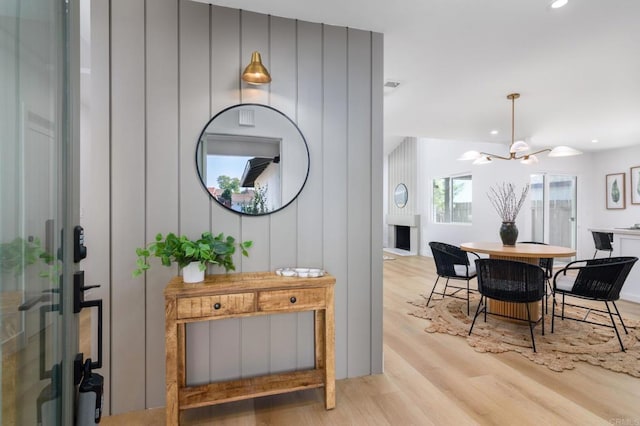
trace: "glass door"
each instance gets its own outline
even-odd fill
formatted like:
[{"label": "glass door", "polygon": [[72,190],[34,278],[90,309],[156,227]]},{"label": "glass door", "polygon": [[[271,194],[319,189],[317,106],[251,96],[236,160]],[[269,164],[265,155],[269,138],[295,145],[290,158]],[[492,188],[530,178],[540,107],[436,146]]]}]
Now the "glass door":
[{"label": "glass door", "polygon": [[72,359],[77,351],[75,316],[70,308],[71,289],[72,262],[66,262],[71,253],[71,235],[63,235],[63,229],[78,219],[72,180],[73,139],[70,77],[71,63],[69,9],[75,2],[64,0],[3,0],[0,6],[0,77],[2,92],[0,119],[0,315],[1,400],[0,425],[43,425],[72,424],[74,388],[72,381]]},{"label": "glass door", "polygon": [[531,240],[538,242],[545,242],[545,193],[546,195],[544,175],[539,174],[530,176],[530,194],[532,226],[531,231]]},{"label": "glass door", "polygon": [[[577,178],[573,176],[545,174],[531,175],[530,181],[532,224],[532,240],[543,242],[553,245],[567,247],[576,248],[577,225],[576,218]],[[569,258],[558,258],[560,262],[572,260]]]}]

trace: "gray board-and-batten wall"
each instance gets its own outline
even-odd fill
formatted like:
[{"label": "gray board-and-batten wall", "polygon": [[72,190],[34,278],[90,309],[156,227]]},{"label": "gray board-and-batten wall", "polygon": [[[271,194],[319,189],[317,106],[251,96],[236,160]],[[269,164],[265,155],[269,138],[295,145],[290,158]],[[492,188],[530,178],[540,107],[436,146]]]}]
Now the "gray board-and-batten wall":
[{"label": "gray board-and-batten wall", "polygon": [[[284,266],[320,266],[336,277],[336,369],[338,379],[382,372],[382,107],[383,37],[379,33],[293,20],[183,0],[93,0],[91,7],[91,139],[83,145],[82,219],[90,255],[83,263],[88,283],[104,284],[90,296],[105,298],[105,366],[107,411],[113,414],[165,405],[163,287],[179,270],[154,264],[143,278],[132,278],[136,248],[152,240],[156,233],[178,232],[194,237],[207,230],[254,242],[248,258],[235,257],[237,271],[262,271]],[[246,217],[229,212],[210,199],[198,180],[194,160],[198,135],[211,116],[227,106],[244,102],[269,104],[291,117],[305,135],[310,151],[310,176],[298,199],[283,210],[268,216]],[[193,324],[188,327],[187,358],[189,384],[292,369],[313,365],[313,315],[301,313]],[[252,87],[240,81],[240,74],[254,50],[259,51],[274,80],[270,85]]]}]

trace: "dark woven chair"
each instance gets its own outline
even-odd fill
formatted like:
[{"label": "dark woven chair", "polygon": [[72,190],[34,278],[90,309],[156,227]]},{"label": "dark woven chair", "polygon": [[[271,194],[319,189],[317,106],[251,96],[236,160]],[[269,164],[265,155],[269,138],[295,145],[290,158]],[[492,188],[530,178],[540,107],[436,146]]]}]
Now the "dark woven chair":
[{"label": "dark woven chair", "polygon": [[[545,296],[545,306],[546,312],[548,315],[548,297],[553,291],[551,280],[553,277],[553,268],[554,258],[539,258],[539,266],[544,269],[546,281],[548,285],[549,291]],[[526,242],[521,242],[524,244],[532,244],[547,245],[546,243],[533,241],[528,241]]]},{"label": "dark woven chair", "polygon": [[598,251],[605,251],[609,252],[609,257],[611,257],[613,250],[612,244],[613,238],[613,233],[600,232],[592,231],[592,235],[594,240],[595,250],[593,258],[595,259]]},{"label": "dark woven chair", "polygon": [[[527,263],[500,259],[477,259],[475,263],[478,276],[478,290],[482,296],[475,314],[469,333],[470,336],[479,313],[484,312],[485,323],[487,314],[521,320],[527,322],[529,326],[533,351],[536,352],[535,340],[533,330],[538,321],[542,323],[542,335],[544,335],[544,309],[541,309],[541,318],[532,319],[529,304],[533,302],[542,301],[545,295],[545,272],[541,267]],[[487,298],[512,303],[525,303],[527,315],[527,320],[510,317],[496,313],[488,312]]]},{"label": "dark woven chair", "polygon": [[[470,290],[469,285],[469,281],[476,277],[475,265],[469,263],[468,253],[456,246],[440,242],[430,242],[429,245],[432,251],[438,276],[434,284],[428,299],[427,307],[434,294],[437,295],[453,297],[467,301],[467,316],[470,312],[469,299]],[[444,290],[437,293],[436,289],[438,282],[441,277],[446,279]],[[449,284],[450,279],[466,281],[466,287],[463,287]],[[461,297],[456,293],[466,290],[466,297]],[[480,257],[475,253],[468,252],[478,258]],[[448,287],[454,290],[447,293]]]},{"label": "dark woven chair", "polygon": [[[569,319],[608,327],[614,329],[622,350],[625,351],[624,346],[613,316],[617,316],[626,334],[629,334],[615,302],[618,298],[623,285],[632,267],[638,259],[637,257],[611,257],[586,260],[580,260],[569,263],[555,274],[553,279],[554,291],[554,300],[552,312],[552,334],[554,330],[554,321],[557,315],[563,319]],[[565,296],[594,301],[600,301],[605,303],[606,311],[576,304],[565,303]],[[564,305],[585,309],[587,314],[582,319],[565,316]],[[588,320],[588,315],[592,312],[607,313],[611,321],[611,325],[601,323]],[[555,299],[558,294],[562,295],[562,304],[561,315],[555,314]],[[609,301],[614,306],[615,314],[610,310]],[[568,276],[567,271],[576,271]]]}]

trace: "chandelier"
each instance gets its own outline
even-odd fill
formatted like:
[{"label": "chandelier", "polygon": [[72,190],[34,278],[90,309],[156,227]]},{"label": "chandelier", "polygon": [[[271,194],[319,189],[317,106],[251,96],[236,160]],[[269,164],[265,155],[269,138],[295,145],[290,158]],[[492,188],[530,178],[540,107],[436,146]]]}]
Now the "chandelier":
[{"label": "chandelier", "polygon": [[533,164],[538,162],[537,155],[545,152],[549,152],[548,157],[564,157],[582,154],[583,153],[568,146],[558,146],[552,149],[548,148],[529,153],[530,147],[526,142],[521,140],[515,142],[515,100],[519,98],[520,94],[516,93],[512,93],[506,96],[512,103],[511,126],[512,130],[511,135],[511,142],[509,150],[509,156],[498,155],[484,152],[472,151],[465,152],[458,160],[474,160],[472,164],[486,164],[491,163],[493,159],[508,160],[519,160],[524,164]]}]

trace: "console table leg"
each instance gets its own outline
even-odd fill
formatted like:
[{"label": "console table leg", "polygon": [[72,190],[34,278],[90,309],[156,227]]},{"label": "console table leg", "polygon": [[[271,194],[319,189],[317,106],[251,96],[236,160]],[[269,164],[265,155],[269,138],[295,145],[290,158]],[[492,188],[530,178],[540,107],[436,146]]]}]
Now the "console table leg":
[{"label": "console table leg", "polygon": [[166,372],[166,426],[177,426],[179,422],[178,393],[178,359],[179,354],[178,349],[178,326],[172,318],[176,318],[176,306],[175,299],[171,300],[167,300],[165,304],[166,317],[165,330]]},{"label": "console table leg", "polygon": [[186,387],[186,323],[180,323],[177,325],[178,345],[177,374],[178,389]]},{"label": "console table leg", "polygon": [[336,404],[335,385],[335,331],[334,308],[334,290],[332,286],[326,290],[326,309],[324,312],[324,350],[325,390],[325,406],[327,410],[335,408]]},{"label": "console table leg", "polygon": [[326,327],[325,314],[325,310],[314,310],[315,326],[315,369],[323,369],[325,366],[325,354],[326,350],[325,339],[325,331]]}]

